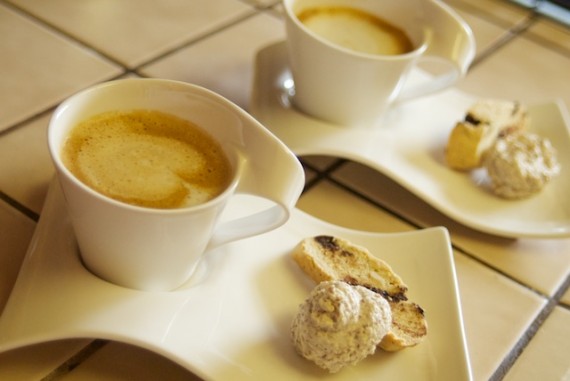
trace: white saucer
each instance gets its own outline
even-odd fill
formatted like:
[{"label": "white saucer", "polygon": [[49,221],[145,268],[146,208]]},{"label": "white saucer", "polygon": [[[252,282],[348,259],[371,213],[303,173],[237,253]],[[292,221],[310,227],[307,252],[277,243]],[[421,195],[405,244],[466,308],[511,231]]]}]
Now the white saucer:
[{"label": "white saucer", "polygon": [[[473,176],[452,170],[445,165],[443,153],[449,134],[455,123],[463,118],[466,110],[477,98],[454,89],[399,105],[386,115],[379,129],[353,129],[336,126],[310,117],[292,107],[289,97],[293,84],[288,67],[285,43],[281,42],[258,51],[250,112],[263,124],[271,130],[298,155],[328,155],[345,158],[367,165],[385,174],[443,213],[463,224],[477,230],[505,237],[570,237],[570,204],[567,200],[570,193],[570,142],[568,126],[570,118],[562,102],[530,105],[531,130],[549,138],[557,149],[562,167],[562,174],[551,183],[539,194],[526,200],[512,201],[502,199],[491,194],[478,172]],[[419,71],[414,74],[415,81],[428,75]]]},{"label": "white saucer", "polygon": [[[173,292],[143,292],[122,288],[101,280],[86,270],[80,262],[59,185],[52,182],[42,215],[12,294],[0,318],[0,352],[42,342],[72,338],[97,338],[121,341],[149,349],[174,361],[207,380],[313,380],[317,379],[350,380],[396,379],[401,380],[471,380],[449,236],[443,227],[398,234],[378,234],[353,231],[327,224],[296,210],[286,225],[270,233],[228,245],[208,254],[198,274],[187,285]],[[348,368],[335,375],[329,375],[295,353],[289,337],[290,324],[297,309],[314,285],[291,260],[289,253],[302,238],[319,234],[337,235],[366,246],[389,262],[408,284],[410,297],[425,309],[429,327],[428,339],[416,347],[392,354],[380,351],[354,367]],[[231,205],[227,217],[260,206],[260,200],[243,196]]]}]

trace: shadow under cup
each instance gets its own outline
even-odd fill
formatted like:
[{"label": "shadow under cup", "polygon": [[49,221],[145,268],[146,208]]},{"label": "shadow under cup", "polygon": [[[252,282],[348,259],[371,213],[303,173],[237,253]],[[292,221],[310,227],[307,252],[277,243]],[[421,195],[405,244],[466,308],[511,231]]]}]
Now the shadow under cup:
[{"label": "shadow under cup", "polygon": [[[205,251],[228,242],[272,230],[284,223],[300,194],[304,183],[301,165],[293,154],[262,126],[237,106],[218,95],[200,87],[173,81],[146,79],[129,79],[106,83],[84,91],[72,97],[60,105],[49,124],[48,144],[63,192],[83,263],[94,274],[105,280],[118,285],[141,290],[158,291],[173,290],[188,280]],[[158,111],[185,119],[209,133],[223,148],[232,166],[233,176],[229,186],[221,194],[209,201],[194,206],[171,209],[157,209],[126,204],[102,195],[79,181],[65,166],[60,157],[63,144],[71,129],[85,119],[110,111],[142,110]],[[276,204],[264,211],[222,224],[217,223],[227,203],[235,192],[249,193],[272,200]],[[283,180],[269,172],[269,166],[282,170]],[[269,149],[274,151],[269,158]]]}]

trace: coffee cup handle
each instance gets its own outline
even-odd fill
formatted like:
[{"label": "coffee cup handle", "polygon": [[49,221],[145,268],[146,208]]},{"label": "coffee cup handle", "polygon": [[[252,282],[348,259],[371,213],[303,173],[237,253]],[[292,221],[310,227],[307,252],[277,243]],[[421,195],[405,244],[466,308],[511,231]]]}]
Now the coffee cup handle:
[{"label": "coffee cup handle", "polygon": [[279,227],[287,221],[303,189],[305,181],[303,168],[299,161],[289,148],[258,122],[248,115],[243,115],[243,134],[250,135],[239,144],[255,141],[255,146],[243,146],[241,150],[243,154],[242,158],[245,162],[236,191],[236,193],[249,194],[262,197],[275,203],[267,209],[259,212],[222,223],[216,228],[207,248],[211,249],[226,243],[264,233]]},{"label": "coffee cup handle", "polygon": [[448,64],[448,70],[441,74],[403,89],[396,98],[395,103],[402,102],[437,92],[451,86],[466,74],[475,54],[475,39],[469,26],[448,6],[442,3],[436,3],[437,7],[424,7],[425,18],[430,20],[431,27],[425,31],[427,35],[426,42],[427,48],[423,55],[416,62],[415,67],[425,62],[444,62]]}]

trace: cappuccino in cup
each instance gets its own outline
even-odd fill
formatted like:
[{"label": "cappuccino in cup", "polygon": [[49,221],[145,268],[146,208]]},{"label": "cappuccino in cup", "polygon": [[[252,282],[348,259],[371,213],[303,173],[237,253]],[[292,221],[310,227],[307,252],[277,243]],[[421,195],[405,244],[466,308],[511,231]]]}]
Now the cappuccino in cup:
[{"label": "cappuccino in cup", "polygon": [[[381,128],[387,110],[406,101],[431,94],[452,86],[465,74],[475,52],[475,42],[470,28],[453,10],[440,0],[283,0],[287,41],[288,63],[293,82],[287,90],[294,108],[310,117],[341,127]],[[424,62],[437,67],[438,76],[418,75]]]},{"label": "cappuccino in cup", "polygon": [[[287,221],[304,186],[304,173],[300,162],[285,145],[241,108],[219,95],[197,85],[162,79],[132,78],[103,83],[81,91],[65,101],[55,110],[48,128],[48,146],[65,199],[67,212],[82,265],[96,276],[115,285],[148,291],[170,291],[186,283],[195,272],[203,256],[222,245],[276,229]],[[240,193],[262,198],[264,207],[236,212],[225,206],[240,201],[233,196]]]},{"label": "cappuccino in cup", "polygon": [[116,200],[138,206],[165,209],[188,207],[206,202],[218,196],[229,186],[233,175],[231,165],[219,143],[203,130],[191,122],[167,113],[150,110],[133,110],[108,112],[86,119],[71,130],[62,151],[62,159],[67,168],[82,182],[98,192]]},{"label": "cappuccino in cup", "polygon": [[403,30],[372,14],[355,8],[337,6],[305,8],[296,17],[312,32],[334,44],[353,51],[367,54],[390,55],[404,54],[413,51],[414,47],[411,40]]}]

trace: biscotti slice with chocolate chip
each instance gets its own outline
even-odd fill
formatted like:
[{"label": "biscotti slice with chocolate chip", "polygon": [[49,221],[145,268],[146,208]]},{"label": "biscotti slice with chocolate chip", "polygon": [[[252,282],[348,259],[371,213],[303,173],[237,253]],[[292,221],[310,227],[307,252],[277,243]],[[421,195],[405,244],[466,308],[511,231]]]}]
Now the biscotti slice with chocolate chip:
[{"label": "biscotti slice with chocolate chip", "polygon": [[392,324],[389,332],[384,336],[379,345],[380,348],[386,351],[394,352],[405,348],[414,346],[421,342],[427,334],[428,326],[425,318],[424,311],[419,305],[413,302],[406,300],[407,301],[390,302],[392,317]]},{"label": "biscotti slice with chocolate chip", "polygon": [[318,283],[329,280],[341,280],[354,285],[359,285],[381,294],[389,301],[394,300],[405,300],[407,287],[402,280],[387,263],[372,255],[366,248],[355,245],[341,238],[329,236],[318,236],[305,239],[299,244],[293,253],[293,257],[302,270]]},{"label": "biscotti slice with chocolate chip", "polygon": [[482,158],[489,148],[493,146],[498,138],[519,131],[526,130],[529,118],[526,108],[518,102],[492,99],[484,99],[476,102],[469,108],[463,121],[457,122],[450,134],[445,151],[445,158],[448,165],[453,169],[465,171],[471,170],[482,166]]},{"label": "biscotti slice with chocolate chip", "polygon": [[353,285],[360,285],[380,294],[389,301],[393,316],[392,327],[379,344],[380,348],[387,351],[395,351],[416,345],[427,335],[427,322],[425,318],[423,309],[417,304],[407,300],[406,294],[408,287],[386,262],[372,255],[366,248],[353,244],[346,240],[337,237],[327,236],[317,236],[304,239],[297,246],[293,252],[293,258],[302,270],[317,283],[329,280],[340,280]]},{"label": "biscotti slice with chocolate chip", "polygon": [[494,131],[497,135],[496,137],[512,133],[518,131],[526,130],[529,121],[528,112],[525,106],[516,101],[493,99],[481,99],[473,104],[466,112],[465,121],[474,125],[486,124],[494,127]]}]

